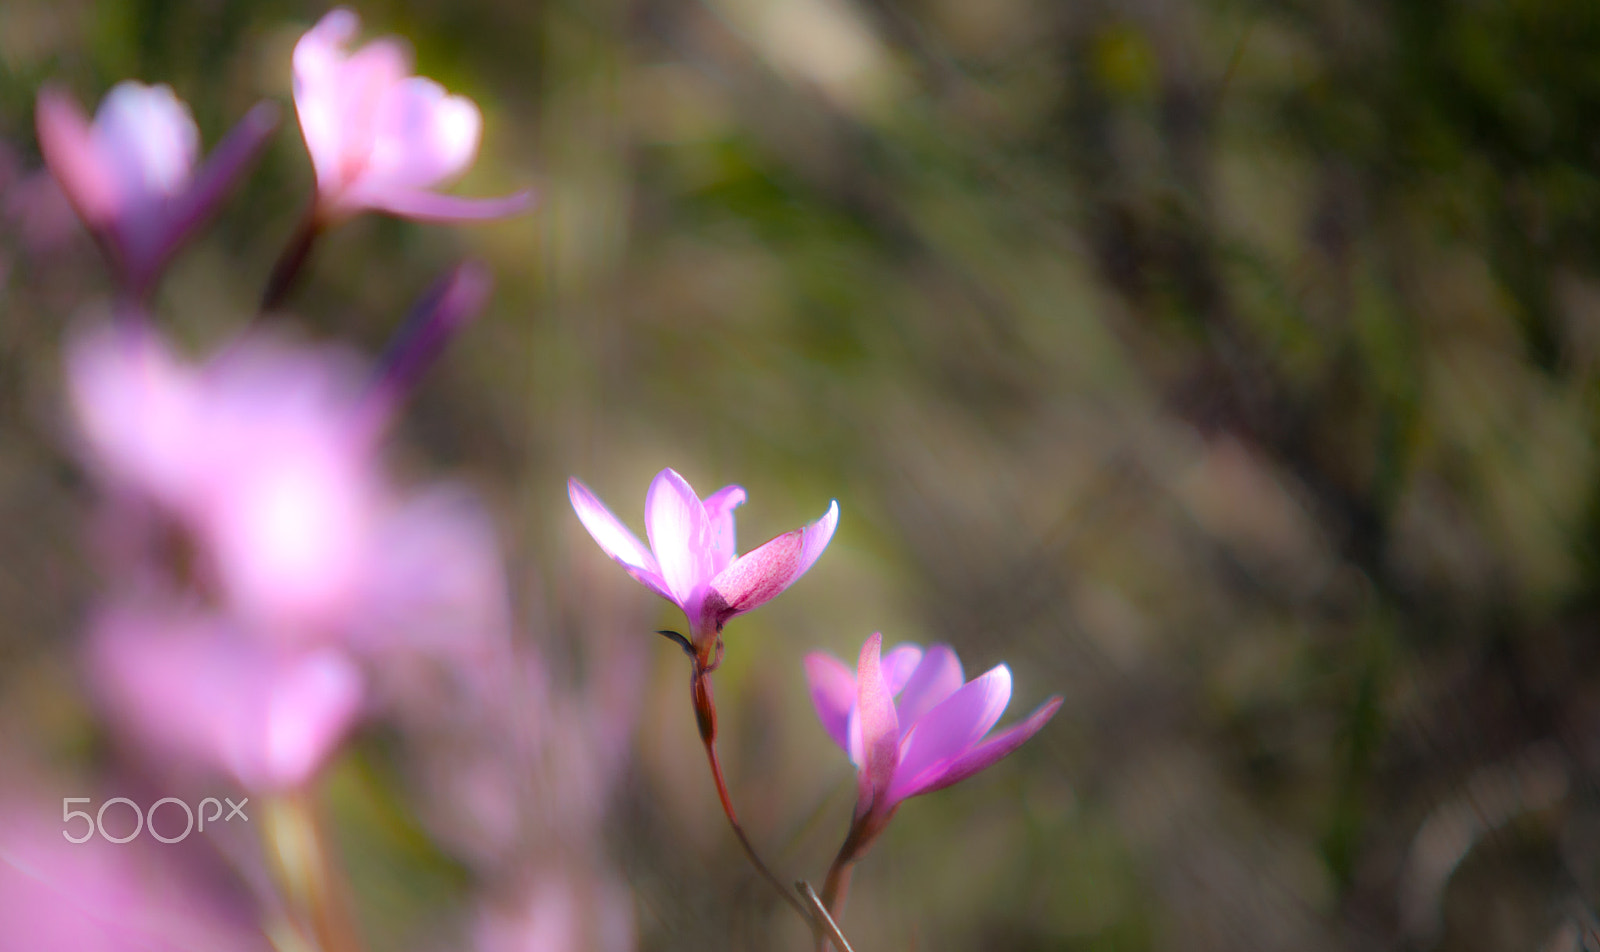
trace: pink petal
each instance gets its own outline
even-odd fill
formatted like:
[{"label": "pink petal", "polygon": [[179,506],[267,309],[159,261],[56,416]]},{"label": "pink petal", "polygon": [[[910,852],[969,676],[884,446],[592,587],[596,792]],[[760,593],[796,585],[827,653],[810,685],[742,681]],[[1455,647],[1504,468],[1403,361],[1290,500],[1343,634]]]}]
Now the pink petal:
[{"label": "pink petal", "polygon": [[[922,655],[921,647],[913,645],[900,645],[882,658],[885,684],[892,697],[901,691],[916,668]],[[848,714],[845,731],[847,742],[844,746],[852,761],[858,768],[862,765],[864,755],[859,710],[852,706]],[[910,729],[911,723],[899,716],[897,710],[897,719],[903,731]]]},{"label": "pink petal", "polygon": [[730,485],[705,498],[704,505],[710,525],[713,550],[713,573],[719,573],[729,565],[736,554],[735,523],[733,510],[745,502],[746,494],[742,487]]},{"label": "pink petal", "polygon": [[625,567],[633,577],[670,601],[677,601],[661,575],[659,567],[653,555],[621,521],[583,484],[574,478],[569,480],[569,498],[581,522],[606,554]]},{"label": "pink petal", "polygon": [[361,675],[355,666],[337,650],[325,649],[287,663],[271,687],[264,719],[262,745],[263,765],[273,786],[296,788],[306,782],[331,753],[359,711],[363,691]]},{"label": "pink petal", "polygon": [[932,645],[921,657],[921,662],[910,676],[898,698],[897,711],[903,732],[907,731],[932,709],[955,693],[965,683],[962,666],[954,651],[947,645]]},{"label": "pink petal", "polygon": [[903,741],[900,761],[889,796],[894,802],[905,798],[907,790],[917,789],[928,777],[941,773],[982,739],[998,720],[1008,703],[1012,687],[1009,669],[1003,663],[961,688],[915,723]]},{"label": "pink petal", "polygon": [[88,119],[74,100],[60,89],[45,87],[39,94],[36,109],[36,124],[40,148],[46,164],[67,198],[82,219],[92,228],[104,228],[114,222],[123,206],[124,200],[115,171],[110,168],[93,133]]},{"label": "pink petal", "polygon": [[708,610],[720,616],[720,620],[758,607],[785,590],[811,566],[830,540],[837,523],[837,503],[833,502],[827,513],[815,523],[779,536],[734,560],[710,582],[714,605],[708,604]]},{"label": "pink petal", "polygon": [[133,205],[153,197],[171,197],[182,191],[190,179],[200,148],[199,133],[188,106],[178,99],[168,85],[147,86],[130,80],[118,83],[100,103],[92,129],[105,159],[120,181],[125,200]]},{"label": "pink petal", "polygon": [[298,41],[293,56],[294,96],[300,123],[316,173],[319,189],[325,196],[334,195],[361,175],[372,155],[380,109],[386,94],[404,79],[409,70],[409,52],[404,44],[389,38],[368,43],[352,56],[343,49],[359,28],[359,20],[351,10],[339,8],[330,12]]},{"label": "pink petal", "polygon": [[[891,695],[899,695],[918,666],[923,656],[922,648],[914,644],[900,644],[883,656],[882,663],[886,683]],[[897,704],[897,718],[902,706]]]},{"label": "pink petal", "polygon": [[377,194],[368,195],[358,189],[355,194],[359,201],[354,204],[414,220],[444,222],[495,219],[519,213],[533,206],[534,198],[532,192],[524,191],[497,198],[467,198],[440,194],[422,190],[389,189]]},{"label": "pink petal", "polygon": [[891,694],[884,679],[880,656],[882,635],[874,632],[864,645],[859,661],[857,681],[857,699],[863,756],[857,812],[866,807],[877,807],[895,775],[900,757],[898,723]]},{"label": "pink petal", "polygon": [[[207,504],[196,508],[201,531],[216,562],[224,586],[243,612],[284,622],[287,629],[303,623],[317,629],[349,609],[370,555],[368,546],[379,506],[365,455],[356,446],[327,439],[315,431],[274,433],[262,426],[252,435],[260,442],[255,452],[239,451],[220,461],[211,475],[218,481]],[[238,421],[236,416],[216,422],[221,425]]]},{"label": "pink petal", "polygon": [[941,770],[927,773],[917,784],[902,788],[897,783],[893,797],[898,800],[943,789],[984,769],[1011,753],[1041,729],[1055,714],[1064,700],[1058,696],[1044,703],[1025,720],[1004,730],[951,761]]},{"label": "pink petal", "polygon": [[169,205],[159,240],[143,248],[129,247],[130,265],[139,278],[148,280],[179,245],[208,221],[268,143],[279,124],[281,110],[275,102],[263,101],[254,107],[226,134],[194,176],[191,185]]},{"label": "pink petal", "polygon": [[343,645],[369,653],[383,662],[414,649],[455,664],[473,677],[489,677],[489,661],[513,628],[504,566],[491,514],[463,487],[439,486],[417,493],[385,513],[374,531],[369,564],[358,600],[364,607],[345,634]]},{"label": "pink petal", "polygon": [[191,369],[179,363],[154,334],[120,329],[101,329],[73,340],[67,347],[67,379],[73,410],[89,461],[112,481],[171,505],[193,497],[201,482],[195,446],[204,440],[200,394]]},{"label": "pink petal", "polygon": [[837,501],[830,501],[830,507],[823,517],[804,529],[804,545],[794,577],[797,578],[810,568],[828,545],[836,529],[839,515]]},{"label": "pink petal", "polygon": [[818,716],[829,735],[840,747],[848,752],[850,748],[848,726],[857,695],[855,673],[842,661],[826,653],[813,652],[806,655],[804,662],[812,700]]},{"label": "pink petal", "polygon": [[225,619],[202,616],[151,615],[136,611],[114,611],[101,617],[88,642],[90,679],[115,728],[127,732],[153,754],[185,766],[227,770],[248,789],[280,789],[300,785],[329,757],[357,715],[362,691],[362,680],[354,665],[332,648],[309,654],[279,653]]},{"label": "pink petal", "polygon": [[688,483],[671,468],[662,470],[653,480],[646,498],[646,524],[652,550],[668,587],[680,605],[686,605],[699,587],[710,577],[711,553],[708,522],[703,504]]},{"label": "pink petal", "polygon": [[375,115],[374,146],[363,178],[375,189],[400,188],[429,188],[464,172],[475,158],[482,130],[482,114],[469,98],[448,95],[441,85],[424,77],[408,77],[386,91]]}]

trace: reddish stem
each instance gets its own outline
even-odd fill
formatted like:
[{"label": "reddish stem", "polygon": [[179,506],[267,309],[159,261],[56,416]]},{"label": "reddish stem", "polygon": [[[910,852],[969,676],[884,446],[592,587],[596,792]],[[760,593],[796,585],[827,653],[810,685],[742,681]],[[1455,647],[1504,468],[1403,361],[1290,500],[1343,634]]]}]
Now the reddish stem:
[{"label": "reddish stem", "polygon": [[[829,917],[836,923],[842,914],[844,901],[847,895],[854,863],[854,856],[857,851],[859,823],[853,823],[851,829],[828,871],[820,900]],[[829,937],[818,930],[816,934],[816,952],[829,952]]]},{"label": "reddish stem", "polygon": [[708,671],[697,662],[691,676],[691,696],[713,779],[722,808],[735,835],[749,861],[762,876],[811,928],[816,928],[812,915],[792,892],[775,876],[761,859],[743,830],[736,814],[715,747],[716,727],[716,712]]}]

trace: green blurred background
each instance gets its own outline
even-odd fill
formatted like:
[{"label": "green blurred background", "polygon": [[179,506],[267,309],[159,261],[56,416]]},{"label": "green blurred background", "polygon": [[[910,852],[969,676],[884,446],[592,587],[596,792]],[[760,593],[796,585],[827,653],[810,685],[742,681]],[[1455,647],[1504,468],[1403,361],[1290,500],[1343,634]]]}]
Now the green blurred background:
[{"label": "green blurred background", "polygon": [[[607,816],[604,851],[632,891],[642,949],[805,948],[803,933],[755,885],[719,815],[685,702],[683,657],[649,631],[680,620],[596,551],[567,506],[563,481],[576,474],[639,529],[648,478],[670,464],[703,491],[740,482],[743,548],[841,505],[839,535],[813,571],[780,600],[731,624],[720,690],[729,778],[752,835],[784,874],[819,880],[849,818],[852,773],[811,715],[799,659],[818,647],[852,658],[865,637],[954,644],[972,674],[1005,660],[1016,674],[1012,719],[1058,691],[1066,706],[1036,739],[994,770],[907,806],[859,870],[845,924],[858,950],[1600,948],[1600,642],[1600,5],[1586,0],[572,0],[364,3],[365,37],[397,32],[414,43],[419,69],[484,108],[484,149],[460,194],[535,187],[541,204],[531,217],[448,229],[367,216],[327,237],[293,302],[306,335],[378,351],[412,298],[462,255],[488,261],[498,279],[491,307],[430,375],[402,424],[400,461],[414,479],[454,475],[488,497],[501,524],[521,629],[559,672],[581,672],[596,628],[636,633],[651,674],[631,759]],[[191,103],[208,146],[259,97],[284,103],[286,124],[248,185],[175,268],[160,297],[163,324],[198,353],[242,329],[272,261],[308,200],[311,176],[289,102],[289,50],[324,7],[293,2],[8,0],[0,8],[0,134],[17,152],[11,196],[38,161],[30,126],[36,87],[55,79],[91,104],[121,77],[169,83]],[[70,774],[97,771],[107,755],[72,671],[75,634],[96,588],[83,534],[89,494],[63,440],[59,342],[107,292],[86,238],[36,233],[9,199],[0,341],[0,752]],[[492,888],[421,831],[394,738],[377,728],[332,770],[327,791],[373,948],[400,950]]]}]

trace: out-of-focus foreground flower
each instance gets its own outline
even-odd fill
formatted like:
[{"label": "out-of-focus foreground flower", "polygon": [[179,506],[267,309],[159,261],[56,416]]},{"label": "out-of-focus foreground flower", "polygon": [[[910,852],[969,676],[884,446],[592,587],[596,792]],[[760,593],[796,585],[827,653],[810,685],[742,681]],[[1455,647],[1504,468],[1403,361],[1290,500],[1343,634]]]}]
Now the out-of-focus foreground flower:
[{"label": "out-of-focus foreground flower", "polygon": [[465,566],[497,567],[497,555],[471,504],[436,489],[402,497],[385,480],[376,443],[394,395],[342,352],[297,349],[267,340],[243,339],[202,366],[181,361],[149,328],[125,326],[84,336],[69,347],[68,377],[85,459],[107,497],[101,533],[114,590],[91,628],[88,650],[92,682],[115,724],[163,761],[224,771],[252,790],[294,787],[309,781],[361,712],[367,693],[361,661],[414,651],[464,651],[504,618],[499,586],[462,577],[462,570],[418,573],[419,552],[446,553]]},{"label": "out-of-focus foreground flower", "polygon": [[1051,698],[1023,721],[986,738],[1009,704],[1012,687],[1010,668],[1001,664],[966,684],[960,661],[948,646],[901,645],[880,657],[882,635],[874,633],[865,643],[855,673],[841,660],[825,653],[811,653],[804,659],[812,698],[819,717],[832,739],[848,753],[860,772],[856,818],[851,838],[860,840],[853,853],[860,854],[906,798],[943,789],[997,762],[1038,732],[1060,707],[1063,698]]},{"label": "out-of-focus foreground flower", "polygon": [[476,105],[465,97],[448,95],[436,81],[410,74],[409,50],[397,38],[387,37],[369,42],[352,54],[344,49],[360,28],[356,13],[342,7],[329,12],[298,41],[293,55],[294,97],[299,120],[316,173],[319,216],[336,219],[368,208],[417,219],[444,220],[495,218],[521,211],[532,202],[527,192],[491,199],[470,199],[438,194],[431,189],[467,170],[476,156],[483,121]]},{"label": "out-of-focus foreground flower", "polygon": [[736,555],[734,509],[745,501],[745,491],[739,486],[727,486],[702,500],[680,475],[669,468],[658,473],[647,492],[645,522],[651,545],[647,548],[581,481],[569,479],[569,497],[578,517],[601,548],[644,585],[680,607],[688,618],[696,651],[707,654],[727,619],[760,606],[779,594],[806,572],[830,542],[839,518],[836,500],[817,522],[778,536],[742,556]]},{"label": "out-of-focus foreground flower", "polygon": [[74,100],[62,90],[46,87],[39,95],[36,113],[38,139],[47,166],[86,225],[97,235],[126,287],[140,297],[148,292],[171,254],[215,209],[277,127],[277,107],[264,103],[252,109],[222,142],[198,174],[199,134],[189,109],[168,86],[123,81],[108,92],[91,123]]},{"label": "out-of-focus foreground flower", "polygon": [[82,843],[70,843],[47,821],[53,811],[49,800],[6,794],[0,800],[0,948],[43,952],[152,952],[156,950],[225,950],[229,952],[269,952],[271,947],[243,896],[231,894],[215,869],[198,870],[183,863],[196,857],[171,846],[152,847],[149,838],[116,845],[98,837]]}]

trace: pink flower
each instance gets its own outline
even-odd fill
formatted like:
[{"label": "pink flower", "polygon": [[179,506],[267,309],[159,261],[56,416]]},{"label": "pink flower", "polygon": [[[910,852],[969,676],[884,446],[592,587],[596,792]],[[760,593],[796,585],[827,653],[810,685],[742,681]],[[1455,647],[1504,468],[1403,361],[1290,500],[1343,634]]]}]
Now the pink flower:
[{"label": "pink flower", "polygon": [[[69,824],[48,822],[62,816],[61,792],[90,796],[92,788],[52,785],[54,799],[0,790],[0,948],[33,952],[174,952],[201,950],[236,952],[270,952],[273,948],[241,884],[213,861],[183,845],[156,843],[146,823],[137,838],[125,843],[111,843],[98,834],[83,842],[69,842],[62,833],[85,836],[84,820],[75,816]],[[169,803],[157,811],[158,828],[170,839],[184,830],[183,810]],[[118,802],[105,812],[104,823],[123,837],[133,828],[132,807]],[[86,804],[70,805],[92,815],[115,794],[108,792]],[[7,765],[7,784],[20,779],[20,766],[13,754]],[[214,833],[209,826],[205,835],[193,830],[183,841],[189,847]],[[132,795],[147,810],[155,801]]]},{"label": "pink flower", "polygon": [[836,500],[817,522],[778,536],[742,556],[736,556],[733,510],[745,501],[745,492],[740,486],[727,486],[702,500],[678,473],[666,468],[655,477],[647,493],[645,521],[651,545],[647,547],[578,480],[569,479],[569,497],[579,519],[602,549],[646,586],[681,608],[688,618],[696,648],[707,650],[729,618],[760,606],[782,592],[808,570],[830,542],[839,518]]},{"label": "pink flower", "polygon": [[155,333],[124,328],[91,335],[69,346],[69,386],[89,461],[111,488],[122,495],[152,501],[192,539],[206,579],[224,593],[230,608],[281,632],[324,632],[348,616],[372,556],[374,536],[388,501],[362,405],[361,374],[348,357],[333,352],[298,353],[261,339],[243,342],[202,367],[191,366],[170,353]]},{"label": "pink flower", "polygon": [[478,107],[468,98],[448,95],[436,82],[410,74],[409,50],[395,38],[376,39],[350,54],[344,49],[360,25],[355,13],[340,7],[329,12],[298,41],[293,54],[294,100],[317,179],[319,211],[326,217],[338,217],[369,209],[426,220],[484,219],[508,215],[527,208],[532,197],[525,192],[494,199],[469,199],[440,195],[431,189],[465,171],[476,156],[482,123]]},{"label": "pink flower", "polygon": [[302,787],[326,762],[361,713],[365,678],[347,652],[332,646],[305,650],[274,643],[235,618],[166,608],[123,606],[103,612],[90,631],[88,665],[92,685],[110,722],[141,749],[165,762],[189,765],[227,774],[248,790],[281,790]]},{"label": "pink flower", "polygon": [[39,142],[47,166],[86,225],[101,237],[122,278],[136,292],[145,293],[173,251],[213,210],[265,143],[277,122],[275,107],[265,103],[252,110],[223,141],[198,175],[199,135],[188,107],[166,85],[150,86],[126,80],[109,91],[91,124],[70,96],[52,87],[40,92],[36,114]]},{"label": "pink flower", "polygon": [[882,635],[874,633],[864,645],[855,674],[845,663],[826,653],[809,653],[805,661],[813,702],[825,729],[859,769],[857,824],[866,826],[868,842],[904,799],[943,789],[994,764],[1039,731],[1061,706],[1061,697],[1052,698],[1019,723],[985,739],[1009,703],[1012,685],[1009,668],[1003,663],[964,685],[961,663],[949,646],[900,645],[880,659]]}]

